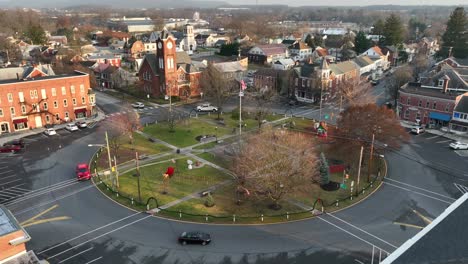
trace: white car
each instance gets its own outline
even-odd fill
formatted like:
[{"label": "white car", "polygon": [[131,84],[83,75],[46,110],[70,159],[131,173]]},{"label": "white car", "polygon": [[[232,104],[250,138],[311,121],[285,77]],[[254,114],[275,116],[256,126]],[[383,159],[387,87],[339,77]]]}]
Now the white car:
[{"label": "white car", "polygon": [[415,127],[411,129],[411,132],[414,134],[418,135],[425,132],[425,129],[422,127]]},{"label": "white car", "polygon": [[72,124],[67,124],[65,127],[65,129],[71,132],[76,131],[80,130],[79,129],[76,125],[71,123]]},{"label": "white car", "polygon": [[218,110],[218,108],[207,103],[200,105],[196,107],[196,110],[199,112],[217,112]]},{"label": "white car", "polygon": [[83,121],[78,121],[74,124],[79,128],[85,128],[87,127],[87,123]]},{"label": "white car", "polygon": [[451,148],[455,150],[468,150],[468,143],[456,142],[449,144],[450,148]]},{"label": "white car", "polygon": [[49,128],[45,130],[44,133],[44,134],[48,136],[57,135],[56,131],[54,130],[56,129],[50,128]]},{"label": "white car", "polygon": [[145,106],[142,102],[134,102],[136,103],[132,104],[132,107],[135,108],[143,109]]}]

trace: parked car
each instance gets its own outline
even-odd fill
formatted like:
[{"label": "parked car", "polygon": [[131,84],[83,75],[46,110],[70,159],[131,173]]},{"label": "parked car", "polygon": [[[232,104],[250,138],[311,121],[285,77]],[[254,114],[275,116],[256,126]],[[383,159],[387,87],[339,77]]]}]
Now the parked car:
[{"label": "parked car", "polygon": [[76,131],[77,131],[79,130],[78,126],[74,125],[76,124],[71,123],[69,125],[68,123],[65,127],[65,129],[71,132]]},{"label": "parked car", "polygon": [[134,102],[136,103],[132,104],[132,107],[135,108],[143,109],[145,106],[142,102]]},{"label": "parked car", "polygon": [[193,232],[184,232],[179,236],[178,240],[182,245],[191,244],[197,244],[206,245],[210,243],[211,242],[211,238],[209,234],[203,232],[195,231]]},{"label": "parked car", "polygon": [[411,133],[418,135],[425,132],[425,129],[422,127],[415,127],[411,129]]},{"label": "parked car", "polygon": [[57,135],[57,134],[54,128],[49,128],[45,130],[44,133],[44,134],[48,136]]},{"label": "parked car", "polygon": [[451,148],[455,150],[468,150],[468,143],[456,142],[449,144],[450,148]]},{"label": "parked car", "polygon": [[89,164],[83,163],[76,165],[76,176],[78,180],[88,180],[91,178],[91,174],[88,165]]},{"label": "parked car", "polygon": [[78,121],[74,124],[79,128],[85,128],[87,127],[87,123],[83,121]]},{"label": "parked car", "polygon": [[21,146],[19,147],[23,148],[25,147],[25,143],[23,139],[14,139],[16,140],[12,140],[7,142],[3,144],[3,146],[14,145]]},{"label": "parked car", "polygon": [[21,151],[21,146],[17,145],[5,145],[1,147],[0,148],[0,152],[4,153],[7,152],[16,153],[20,151]]},{"label": "parked car", "polygon": [[212,106],[208,103],[206,103],[201,105],[200,105],[196,107],[196,110],[199,112],[217,112],[218,110],[218,108],[214,106]]}]

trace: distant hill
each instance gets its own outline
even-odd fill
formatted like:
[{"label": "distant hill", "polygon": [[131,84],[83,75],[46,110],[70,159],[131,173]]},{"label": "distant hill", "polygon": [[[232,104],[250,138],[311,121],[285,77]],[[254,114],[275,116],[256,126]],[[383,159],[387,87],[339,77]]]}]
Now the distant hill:
[{"label": "distant hill", "polygon": [[[126,0],[102,0],[97,2],[94,0],[81,0],[78,5],[91,5],[108,6],[112,8],[217,8],[215,7],[230,5],[226,2],[213,0],[213,1],[208,0],[204,1],[180,0],[175,1],[173,0],[134,0],[130,1]],[[63,8],[77,6],[76,0],[38,0],[34,1],[26,0],[9,0],[4,2],[0,0],[0,7],[5,7],[12,8],[16,7],[35,8]]]}]

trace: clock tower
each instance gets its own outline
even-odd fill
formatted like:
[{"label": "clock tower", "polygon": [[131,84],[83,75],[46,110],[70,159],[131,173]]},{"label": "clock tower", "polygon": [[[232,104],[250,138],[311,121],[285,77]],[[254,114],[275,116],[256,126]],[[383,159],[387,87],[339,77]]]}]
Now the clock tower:
[{"label": "clock tower", "polygon": [[170,96],[178,96],[177,87],[177,74],[176,51],[176,43],[174,37],[165,29],[161,32],[160,36],[156,42],[157,46],[157,50],[156,54],[157,60],[157,68],[159,73],[160,91],[164,94]]}]

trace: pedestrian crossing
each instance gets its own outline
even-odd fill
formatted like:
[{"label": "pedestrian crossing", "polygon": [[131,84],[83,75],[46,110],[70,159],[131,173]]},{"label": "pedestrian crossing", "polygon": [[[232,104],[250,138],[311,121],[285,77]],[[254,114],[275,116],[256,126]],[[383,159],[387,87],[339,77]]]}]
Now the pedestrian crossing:
[{"label": "pedestrian crossing", "polygon": [[468,187],[457,183],[454,183],[455,187],[463,194],[464,194],[468,192]]},{"label": "pedestrian crossing", "polygon": [[22,196],[32,191],[24,188],[22,187],[26,184],[23,183],[11,186],[6,188],[0,189],[0,204],[10,201],[14,199]]},{"label": "pedestrian crossing", "polygon": [[136,109],[126,110],[118,112],[112,113],[105,115],[105,117],[112,117],[117,116],[128,113],[134,112],[138,113],[145,112],[145,110],[150,110],[155,109],[158,107],[154,107],[150,106],[152,107],[146,107],[143,109]]}]

